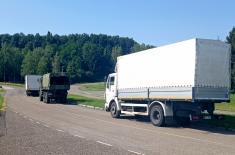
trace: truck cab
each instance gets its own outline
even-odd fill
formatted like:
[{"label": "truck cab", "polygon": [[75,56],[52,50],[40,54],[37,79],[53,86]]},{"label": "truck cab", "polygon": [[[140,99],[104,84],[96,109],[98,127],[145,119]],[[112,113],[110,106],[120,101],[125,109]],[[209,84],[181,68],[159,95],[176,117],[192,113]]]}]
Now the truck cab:
[{"label": "truck cab", "polygon": [[106,82],[105,97],[105,107],[106,111],[109,111],[110,109],[110,105],[112,102],[113,100],[114,102],[116,97],[117,99],[117,82],[116,75],[118,74],[114,73],[111,73],[113,74],[109,74],[109,75]]},{"label": "truck cab", "polygon": [[43,75],[40,81],[40,88],[39,97],[40,101],[42,101],[46,103],[50,103],[52,99],[53,100],[58,101],[62,103],[66,103],[67,101],[67,96],[68,92],[66,92],[70,89],[70,85],[69,78],[65,73],[49,73]]}]

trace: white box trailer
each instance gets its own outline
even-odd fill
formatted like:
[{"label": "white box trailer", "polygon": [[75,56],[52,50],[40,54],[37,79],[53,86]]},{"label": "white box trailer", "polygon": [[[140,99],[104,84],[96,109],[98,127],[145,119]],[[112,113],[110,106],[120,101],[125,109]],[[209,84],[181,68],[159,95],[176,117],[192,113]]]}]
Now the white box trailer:
[{"label": "white box trailer", "polygon": [[43,76],[39,75],[26,75],[25,78],[25,85],[26,95],[29,96],[33,95],[34,96],[38,96],[39,94],[40,82],[40,78]]},{"label": "white box trailer", "polygon": [[116,114],[125,113],[134,114],[149,115],[154,125],[163,125],[160,123],[154,123],[151,117],[151,110],[154,105],[158,105],[157,108],[162,110],[165,119],[168,116],[175,118],[177,115],[184,120],[188,120],[193,115],[201,113],[198,111],[206,110],[211,114],[213,114],[215,102],[229,101],[230,97],[230,60],[231,50],[230,45],[219,40],[197,39],[192,39],[185,41],[160,47],[154,48],[139,52],[123,56],[118,57],[116,67],[116,73],[110,74],[107,82],[106,95],[106,101],[105,108],[112,111],[112,104],[116,103]]}]

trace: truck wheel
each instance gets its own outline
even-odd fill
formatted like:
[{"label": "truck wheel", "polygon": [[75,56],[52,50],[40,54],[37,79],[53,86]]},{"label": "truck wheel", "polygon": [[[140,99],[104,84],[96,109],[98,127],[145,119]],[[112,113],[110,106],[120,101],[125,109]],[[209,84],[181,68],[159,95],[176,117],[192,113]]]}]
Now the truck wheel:
[{"label": "truck wheel", "polygon": [[117,110],[117,106],[115,102],[112,102],[111,105],[110,109],[111,115],[113,118],[119,118],[120,116],[120,111]]},{"label": "truck wheel", "polygon": [[158,126],[163,126],[164,124],[164,113],[162,107],[159,105],[156,105],[152,106],[152,107],[150,111],[150,119],[153,125]]},{"label": "truck wheel", "polygon": [[46,96],[44,94],[43,98],[43,102],[46,103]]},{"label": "truck wheel", "polygon": [[43,102],[46,103],[50,103],[50,100],[46,92],[43,97]]},{"label": "truck wheel", "polygon": [[50,103],[50,99],[47,95],[46,99],[46,103]]},{"label": "truck wheel", "polygon": [[42,101],[43,101],[43,99],[42,95],[39,95],[39,100]]},{"label": "truck wheel", "polygon": [[29,92],[27,90],[26,92],[26,96],[30,96]]}]

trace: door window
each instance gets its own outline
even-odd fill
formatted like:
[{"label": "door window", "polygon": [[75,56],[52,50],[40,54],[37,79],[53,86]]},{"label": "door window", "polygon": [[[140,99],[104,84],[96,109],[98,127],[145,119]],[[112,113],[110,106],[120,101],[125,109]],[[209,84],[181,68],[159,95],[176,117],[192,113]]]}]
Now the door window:
[{"label": "door window", "polygon": [[115,77],[113,76],[111,77],[109,77],[108,80],[107,88],[110,89],[112,88],[110,87],[114,85],[114,83]]},{"label": "door window", "polygon": [[114,85],[114,77],[111,77],[110,80],[110,86]]}]

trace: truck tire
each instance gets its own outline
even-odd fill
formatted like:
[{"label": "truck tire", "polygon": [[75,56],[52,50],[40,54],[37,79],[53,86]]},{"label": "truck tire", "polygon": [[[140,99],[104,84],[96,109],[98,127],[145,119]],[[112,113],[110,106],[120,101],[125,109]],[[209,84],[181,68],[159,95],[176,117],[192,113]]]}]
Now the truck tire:
[{"label": "truck tire", "polygon": [[44,103],[50,103],[50,99],[47,94],[48,93],[44,93],[43,100]]},{"label": "truck tire", "polygon": [[150,119],[153,125],[155,126],[159,126],[159,127],[164,125],[164,121],[165,121],[164,117],[164,113],[162,107],[159,105],[153,105],[150,110]]},{"label": "truck tire", "polygon": [[39,100],[42,101],[43,101],[43,96],[41,95],[39,95]]},{"label": "truck tire", "polygon": [[43,102],[46,103],[46,100],[44,96],[43,97]]},{"label": "truck tire", "polygon": [[115,102],[113,102],[111,103],[110,112],[112,117],[115,118],[119,118],[120,116],[120,112],[121,111],[117,110],[117,106]]}]

